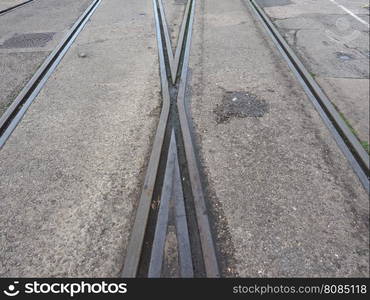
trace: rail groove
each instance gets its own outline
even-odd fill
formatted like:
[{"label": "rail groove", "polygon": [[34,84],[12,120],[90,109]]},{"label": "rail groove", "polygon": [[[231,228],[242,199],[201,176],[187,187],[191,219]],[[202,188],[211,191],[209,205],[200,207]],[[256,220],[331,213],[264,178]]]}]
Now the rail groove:
[{"label": "rail groove", "polygon": [[29,1],[25,1],[16,5],[12,6],[2,10],[0,10],[0,16],[13,10],[20,7],[24,6],[29,3],[35,1],[33,0],[27,0]]}]

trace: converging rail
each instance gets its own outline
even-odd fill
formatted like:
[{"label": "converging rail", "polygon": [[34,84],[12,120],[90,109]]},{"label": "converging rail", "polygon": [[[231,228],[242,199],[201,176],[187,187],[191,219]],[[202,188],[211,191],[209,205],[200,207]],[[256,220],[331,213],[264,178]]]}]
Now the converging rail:
[{"label": "converging rail", "polygon": [[307,70],[303,64],[281,35],[275,26],[255,0],[248,0],[246,1],[257,17],[262,23],[267,32],[271,37],[276,46],[279,50],[293,72],[298,79],[307,95],[332,135],[341,150],[348,160],[351,166],[366,190],[369,194],[369,155],[364,149],[357,138],[342,118],[337,110]]},{"label": "converging rail", "polygon": [[[195,0],[188,0],[181,27],[175,56],[172,51],[162,0],[153,0],[154,14],[156,26],[163,104],[159,122],[134,224],[122,273],[122,277],[168,277],[172,275],[176,277],[220,277],[219,269],[212,237],[200,175],[189,125],[190,121],[186,111],[186,90],[189,58],[195,7]],[[171,262],[170,257],[177,256],[176,263]],[[165,247],[166,241],[171,250],[166,251]]]}]

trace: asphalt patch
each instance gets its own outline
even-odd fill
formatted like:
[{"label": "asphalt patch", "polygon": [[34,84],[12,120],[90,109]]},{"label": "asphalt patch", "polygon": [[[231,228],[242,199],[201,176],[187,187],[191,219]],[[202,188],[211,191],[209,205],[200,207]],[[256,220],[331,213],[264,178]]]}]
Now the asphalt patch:
[{"label": "asphalt patch", "polygon": [[216,106],[214,110],[216,117],[217,124],[229,122],[230,118],[263,117],[269,110],[269,106],[267,101],[259,98],[255,95],[248,92],[232,91],[226,91],[223,96],[222,104]]}]

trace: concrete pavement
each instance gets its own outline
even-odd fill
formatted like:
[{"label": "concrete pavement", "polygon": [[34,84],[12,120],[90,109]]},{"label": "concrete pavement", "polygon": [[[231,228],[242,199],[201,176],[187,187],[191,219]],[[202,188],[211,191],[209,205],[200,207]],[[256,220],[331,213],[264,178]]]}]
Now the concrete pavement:
[{"label": "concrete pavement", "polygon": [[177,43],[183,16],[184,16],[186,4],[188,2],[185,0],[173,0],[171,1],[163,1],[163,5],[166,15],[166,21],[169,28],[169,32],[173,51],[175,51]]},{"label": "concrete pavement", "polygon": [[80,277],[106,277],[117,276],[122,268],[136,202],[139,196],[143,177],[160,108],[160,85],[152,4],[143,0],[127,1],[114,0],[102,2],[89,22],[33,104],[0,153],[0,225],[1,229],[0,252],[0,276]]},{"label": "concrete pavement", "polygon": [[191,60],[191,80],[189,84],[189,98],[199,152],[212,214],[217,246],[224,276],[259,277],[317,277],[368,276],[369,269],[369,204],[367,195],[300,86],[259,22],[255,20],[245,1],[235,0],[197,1]]}]

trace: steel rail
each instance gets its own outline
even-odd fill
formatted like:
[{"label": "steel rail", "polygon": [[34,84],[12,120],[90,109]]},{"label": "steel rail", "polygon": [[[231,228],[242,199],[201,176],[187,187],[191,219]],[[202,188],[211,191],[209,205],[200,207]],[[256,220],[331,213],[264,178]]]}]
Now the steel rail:
[{"label": "steel rail", "polygon": [[16,127],[22,119],[24,115],[58,65],[90,18],[100,4],[102,0],[94,0],[93,2],[85,11],[75,23],[63,39],[47,58],[45,60],[16,98],[0,118],[0,149],[2,148]]},{"label": "steel rail", "polygon": [[190,19],[187,32],[187,41],[184,53],[184,58],[179,87],[177,102],[182,135],[184,141],[185,151],[188,167],[195,208],[203,255],[206,272],[207,277],[219,277],[220,275],[215,248],[211,232],[203,190],[199,172],[197,160],[195,155],[193,142],[189,125],[189,119],[187,115],[185,101],[185,97],[187,82],[188,67],[193,24],[195,7],[195,0],[192,3]]},{"label": "steel rail", "polygon": [[161,84],[163,103],[156,134],[154,139],[153,148],[149,161],[142,191],[133,227],[131,232],[130,241],[126,253],[123,270],[121,276],[127,278],[136,277],[138,270],[148,218],[156,180],[161,153],[165,135],[166,127],[169,115],[170,107],[170,97],[163,48],[163,44],[159,22],[158,10],[156,0],[153,0],[154,18],[155,18],[157,43],[159,59]]},{"label": "steel rail", "polygon": [[281,35],[276,27],[255,0],[247,0],[247,2],[257,17],[262,23],[267,32],[297,78],[301,84],[307,95],[332,135],[337,144],[345,156],[367,192],[369,193],[369,155],[364,149],[357,138],[352,132],[340,115],[337,110],[307,70],[303,64]]},{"label": "steel rail", "polygon": [[171,40],[169,36],[168,27],[164,11],[162,0],[158,0],[158,6],[163,26],[164,35],[164,39],[167,51],[167,54],[169,62],[171,74],[171,79],[173,84],[177,83],[176,82],[179,65],[181,55],[184,41],[185,41],[184,36],[186,30],[188,17],[189,15],[189,11],[192,1],[188,1],[185,10],[179,35],[176,48],[175,55],[173,53]]},{"label": "steel rail", "polygon": [[[173,52],[169,44],[167,25],[164,20],[165,14],[160,0],[153,0],[154,15],[156,26],[156,33],[159,56],[160,72],[162,87],[163,106],[142,192],[139,203],[126,254],[122,273],[122,277],[134,277],[139,276],[160,277],[163,260],[163,248],[167,233],[169,206],[175,200],[175,207],[185,202],[194,207],[195,213],[194,224],[187,228],[184,206],[180,209],[181,213],[177,212],[175,217],[177,237],[181,242],[178,246],[180,261],[179,270],[181,277],[194,277],[193,269],[208,277],[219,277],[220,275],[215,249],[212,237],[202,185],[189,125],[189,120],[185,108],[185,97],[192,31],[195,11],[195,0],[188,0],[178,43],[178,65],[182,57],[180,80],[178,86],[173,81],[169,82],[168,72],[172,72],[170,61]],[[189,227],[200,238],[196,243],[196,255],[189,252],[191,247],[187,238]],[[149,210],[154,199],[160,199],[158,212]],[[203,262],[201,270],[193,266],[191,254],[195,258]],[[179,167],[178,155],[187,160],[176,173],[176,166]],[[181,180],[188,182],[190,188],[183,190]],[[156,230],[151,234],[153,225]],[[159,166],[163,166],[164,170],[159,170]],[[177,138],[179,144],[175,143]],[[161,178],[163,172],[163,182]],[[157,195],[156,190],[160,190]],[[168,146],[166,140],[169,140]]]},{"label": "steel rail", "polygon": [[7,8],[0,11],[0,15],[4,14],[13,10],[20,7],[25,5],[29,3],[35,1],[33,0],[29,0],[24,2],[23,2],[13,6]]}]

